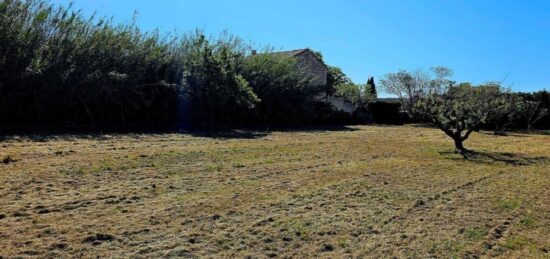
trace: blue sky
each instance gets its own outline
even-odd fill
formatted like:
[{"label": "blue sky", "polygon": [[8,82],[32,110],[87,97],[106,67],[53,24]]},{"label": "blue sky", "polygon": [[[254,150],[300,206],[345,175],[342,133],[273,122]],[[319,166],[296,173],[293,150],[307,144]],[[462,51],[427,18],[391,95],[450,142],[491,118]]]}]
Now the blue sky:
[{"label": "blue sky", "polygon": [[[505,80],[503,84],[517,91],[532,91],[550,88],[550,1],[468,0],[426,0],[408,1],[385,0],[367,1],[343,0],[339,1],[317,0],[279,0],[275,1],[227,0],[72,0],[74,7],[89,15],[95,11],[98,15],[113,17],[115,21],[129,22],[136,10],[138,14],[137,23],[142,28],[148,30],[159,28],[163,31],[187,32],[198,28],[214,36],[226,30],[258,45],[270,45],[278,49],[295,49],[308,47],[322,52],[328,64],[340,67],[356,82],[363,83],[372,75],[378,81],[384,74],[402,69],[410,70],[425,69],[442,64],[455,70],[455,80],[477,83]],[[56,4],[68,4],[71,0],[51,0]]]}]

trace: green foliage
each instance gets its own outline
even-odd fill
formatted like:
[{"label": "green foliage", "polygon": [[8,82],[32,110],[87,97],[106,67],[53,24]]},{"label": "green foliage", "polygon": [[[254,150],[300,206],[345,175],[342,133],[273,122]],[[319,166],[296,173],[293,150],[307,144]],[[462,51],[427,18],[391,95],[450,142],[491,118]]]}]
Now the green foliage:
[{"label": "green foliage", "polygon": [[327,83],[324,88],[325,96],[331,96],[337,93],[339,85],[346,84],[353,84],[352,80],[341,70],[341,68],[335,66],[327,65],[323,58],[322,53],[315,51],[311,52],[321,61],[324,63],[327,68]]},{"label": "green foliage", "polygon": [[[4,125],[87,125],[162,124],[186,121],[234,123],[253,120],[264,122],[306,122],[324,112],[311,98],[320,91],[309,86],[309,77],[296,68],[294,60],[266,53],[249,57],[249,46],[237,38],[226,34],[216,38],[208,38],[200,31],[179,37],[170,35],[160,35],[159,31],[143,32],[134,24],[115,24],[109,19],[84,16],[70,7],[55,7],[42,0],[6,0],[0,2],[0,123]],[[338,69],[332,69],[342,78],[335,78],[335,84],[349,79]],[[322,59],[321,53],[315,53]]]},{"label": "green foliage", "polygon": [[264,53],[251,56],[246,59],[243,64],[243,75],[250,85],[261,101],[253,112],[252,117],[261,122],[296,122],[311,116],[311,98],[318,90],[309,86],[309,78],[304,72],[296,68],[295,60],[291,58],[277,55],[267,51]]},{"label": "green foliage", "polygon": [[499,98],[496,101],[495,106],[491,109],[489,114],[487,123],[489,128],[494,129],[495,133],[499,135],[504,135],[507,128],[513,125],[518,120],[521,109],[521,100],[517,94],[513,94],[508,92],[502,92],[497,94]]},{"label": "green foliage", "polygon": [[22,1],[14,0],[5,0],[0,5],[0,119],[4,124],[61,123],[89,123],[93,124],[116,123],[160,123],[172,119],[175,114],[177,90],[169,84],[177,83],[180,70],[176,64],[175,39],[162,39],[158,32],[143,33],[134,24],[124,25],[115,25],[109,20],[83,17],[80,13],[64,7],[55,8],[43,1],[37,0]]},{"label": "green foliage", "polygon": [[192,107],[191,114],[191,119],[198,120],[204,120],[209,123],[216,122],[224,122],[233,121],[235,115],[240,114],[241,111],[252,109],[259,100],[248,83],[238,71],[240,63],[244,54],[237,51],[231,40],[212,43],[205,38],[203,34],[199,32],[189,37],[184,48],[186,53],[183,65],[184,70],[182,84],[185,93],[190,98]]},{"label": "green foliage", "polygon": [[372,91],[369,85],[367,84],[364,85],[351,83],[343,83],[336,86],[336,95],[343,98],[347,102],[353,104],[357,106],[365,107],[373,97],[372,95]]},{"label": "green foliage", "polygon": [[495,84],[490,84],[478,86],[472,86],[466,82],[457,86],[452,86],[442,95],[435,93],[429,95],[421,99],[415,104],[414,111],[421,117],[429,121],[438,127],[454,140],[456,149],[461,152],[465,151],[462,142],[468,138],[472,131],[479,130],[481,126],[486,123],[492,111],[496,109],[502,103],[500,86]]},{"label": "green foliage", "polygon": [[[218,122],[272,122],[281,123],[310,122],[320,118],[328,120],[332,115],[331,106],[313,100],[322,90],[328,96],[336,95],[366,111],[368,103],[377,96],[374,79],[370,77],[366,85],[354,84],[339,67],[328,66],[327,85],[321,90],[309,86],[310,78],[296,66],[295,60],[266,51],[262,54],[249,56],[250,45],[245,44],[239,39],[227,34],[217,38],[208,38],[200,31],[180,37],[171,35],[162,35],[157,31],[143,32],[134,23],[116,24],[107,18],[87,17],[69,7],[56,7],[43,0],[2,0],[0,6],[0,125],[97,125],[170,124],[187,120],[211,123]],[[446,67],[434,67],[431,73],[401,71],[388,74],[379,82],[385,91],[401,98],[403,107],[413,116],[415,109],[421,118],[436,124],[456,140],[462,141],[474,130],[491,125],[499,132],[509,127],[532,128],[550,124],[550,94],[546,91],[530,94],[525,93],[515,94],[501,91],[498,85],[493,84],[477,87],[467,85],[453,86],[454,82],[448,79],[454,73]],[[324,60],[320,52],[313,52],[319,59]],[[393,115],[397,106],[390,104]]]},{"label": "green foliage", "polygon": [[336,95],[340,97],[344,98],[344,100],[350,103],[355,104],[359,103],[361,99],[361,87],[358,85],[351,83],[344,83],[336,86]]},{"label": "green foliage", "polygon": [[535,124],[545,118],[550,117],[550,93],[545,90],[533,93],[520,93],[518,97],[519,114],[524,116],[528,129],[531,130],[533,129]]},{"label": "green foliage", "polygon": [[[373,76],[369,78],[366,84],[356,84],[338,67],[327,65],[327,83],[324,89],[325,96],[335,96],[342,97],[347,102],[353,104],[360,109],[365,110],[368,104],[372,99],[377,97],[376,87]],[[313,52],[320,60],[324,62],[322,54],[319,52]]]},{"label": "green foliage", "polygon": [[339,68],[334,66],[327,66],[328,71],[327,78],[327,84],[325,87],[325,93],[327,96],[331,96],[337,93],[339,85],[348,84],[353,84],[352,80]]},{"label": "green foliage", "polygon": [[540,128],[548,128],[550,125],[550,94],[546,91],[541,91],[533,93],[512,93],[507,91],[501,93],[499,99],[500,103],[490,112],[487,124],[484,128],[495,130],[495,134],[505,134],[506,129],[527,129],[531,130],[537,127]]}]

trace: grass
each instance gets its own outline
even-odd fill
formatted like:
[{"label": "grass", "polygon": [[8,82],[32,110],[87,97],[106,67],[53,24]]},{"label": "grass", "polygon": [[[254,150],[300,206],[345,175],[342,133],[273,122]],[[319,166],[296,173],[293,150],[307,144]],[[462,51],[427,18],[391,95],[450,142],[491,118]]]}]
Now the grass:
[{"label": "grass", "polygon": [[511,200],[499,200],[497,204],[498,209],[504,212],[512,212],[516,210],[520,207],[521,203],[520,201],[513,199]]},{"label": "grass", "polygon": [[484,226],[480,226],[482,227],[475,226],[477,227],[473,227],[466,230],[464,234],[465,238],[473,240],[484,240],[487,236],[489,232],[489,230]]},{"label": "grass", "polygon": [[24,137],[12,137],[2,141],[2,158],[16,153],[16,159],[0,164],[0,257],[134,257],[139,258],[180,256],[243,257],[451,257],[494,256],[521,258],[525,257],[538,258],[550,257],[550,194],[550,144],[550,135],[515,134],[505,137],[476,132],[465,144],[479,153],[467,161],[453,153],[452,142],[437,130],[412,125],[399,127],[381,126],[356,126],[340,131],[331,129],[261,133],[245,132],[248,138],[240,138],[235,134],[211,137],[182,134],[141,134],[86,136],[52,136],[36,141]]}]

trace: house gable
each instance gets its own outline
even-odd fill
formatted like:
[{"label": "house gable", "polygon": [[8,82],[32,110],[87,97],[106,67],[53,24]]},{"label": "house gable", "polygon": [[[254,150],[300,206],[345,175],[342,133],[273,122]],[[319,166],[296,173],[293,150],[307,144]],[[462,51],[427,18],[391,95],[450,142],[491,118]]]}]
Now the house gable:
[{"label": "house gable", "polygon": [[[319,87],[326,86],[328,74],[328,68],[320,58],[312,51],[306,48],[307,49],[301,49],[286,51],[272,53],[272,54],[295,59],[296,61],[296,66],[304,72],[310,79],[310,85]],[[350,114],[352,114],[356,109],[355,105],[346,102],[342,97],[328,96],[321,90],[321,92],[314,96],[313,99],[319,102],[330,104],[336,110]]]},{"label": "house gable", "polygon": [[327,80],[328,70],[323,61],[318,58],[311,50],[306,48],[307,49],[300,49],[288,51],[276,52],[272,54],[288,57],[292,57],[296,59],[297,67],[302,70],[307,76],[311,77],[310,86],[324,86],[327,84]]},{"label": "house gable", "polygon": [[294,56],[300,69],[303,69],[304,73],[311,77],[311,86],[324,86],[327,84],[327,80],[328,70],[323,62],[313,53],[308,49],[306,49],[300,52],[299,52]]}]

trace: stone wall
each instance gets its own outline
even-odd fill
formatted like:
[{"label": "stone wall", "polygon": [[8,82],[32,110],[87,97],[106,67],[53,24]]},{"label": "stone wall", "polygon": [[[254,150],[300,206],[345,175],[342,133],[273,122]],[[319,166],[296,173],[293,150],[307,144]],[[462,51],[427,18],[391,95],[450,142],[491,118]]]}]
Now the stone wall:
[{"label": "stone wall", "polygon": [[356,106],[345,101],[343,97],[329,96],[328,97],[323,93],[316,95],[313,99],[321,102],[330,104],[338,111],[344,112],[349,114],[353,114],[355,111],[357,107]]},{"label": "stone wall", "polygon": [[312,52],[308,50],[303,52],[296,56],[297,62],[300,69],[303,69],[306,75],[312,76],[311,81],[311,86],[323,86],[327,84],[327,73],[328,73],[327,69],[316,57]]}]

